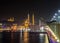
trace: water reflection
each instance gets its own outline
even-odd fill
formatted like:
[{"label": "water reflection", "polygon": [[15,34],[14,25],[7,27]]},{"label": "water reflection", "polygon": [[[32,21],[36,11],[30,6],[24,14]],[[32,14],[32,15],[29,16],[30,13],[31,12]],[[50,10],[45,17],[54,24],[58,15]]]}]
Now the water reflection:
[{"label": "water reflection", "polygon": [[23,43],[49,43],[47,34],[43,33],[42,35],[40,32],[24,32],[24,39]]},{"label": "water reflection", "polygon": [[[26,31],[22,32],[18,31],[20,32],[15,32],[11,33],[11,32],[4,31],[2,34],[1,32],[2,36],[2,40],[1,38],[2,42],[0,42],[1,43],[49,43],[48,37],[46,33],[36,32],[28,32]],[[13,35],[13,39],[12,37]],[[22,33],[23,34],[21,34],[21,33]],[[12,35],[12,36],[11,37],[11,35]],[[22,35],[22,38],[21,36]]]},{"label": "water reflection", "polygon": [[45,35],[44,34],[40,34],[39,37],[39,42],[41,43],[45,43]]},{"label": "water reflection", "polygon": [[29,43],[29,34],[26,30],[23,34],[23,43]]}]

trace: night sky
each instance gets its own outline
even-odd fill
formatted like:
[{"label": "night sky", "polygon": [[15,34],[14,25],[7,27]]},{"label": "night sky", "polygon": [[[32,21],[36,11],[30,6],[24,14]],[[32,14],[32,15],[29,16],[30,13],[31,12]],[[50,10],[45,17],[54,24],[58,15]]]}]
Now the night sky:
[{"label": "night sky", "polygon": [[16,0],[14,1],[10,0],[6,0],[4,1],[0,1],[0,19],[12,17],[15,17],[17,21],[18,20],[24,20],[22,19],[27,18],[27,15],[29,12],[30,16],[34,13],[35,17],[36,21],[37,20],[41,17],[43,17],[46,21],[47,19],[47,21],[51,19],[52,15],[59,9],[60,9],[60,1],[58,0],[20,0],[22,1]]}]

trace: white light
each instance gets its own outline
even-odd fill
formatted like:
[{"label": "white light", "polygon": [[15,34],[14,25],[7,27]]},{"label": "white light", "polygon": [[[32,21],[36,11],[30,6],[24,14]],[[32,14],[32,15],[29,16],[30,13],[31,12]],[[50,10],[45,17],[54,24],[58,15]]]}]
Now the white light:
[{"label": "white light", "polygon": [[57,17],[60,18],[60,16]]},{"label": "white light", "polygon": [[44,36],[44,34],[40,34],[40,36]]},{"label": "white light", "polygon": [[58,39],[57,42],[60,42]]},{"label": "white light", "polygon": [[32,29],[27,29],[29,31]]},{"label": "white light", "polygon": [[57,11],[60,13],[60,10]]},{"label": "white light", "polygon": [[0,23],[1,26],[3,24],[1,23]]},{"label": "white light", "polygon": [[57,14],[58,13],[55,13],[55,17]]},{"label": "white light", "polygon": [[56,18],[56,16],[53,16],[53,18]]},{"label": "white light", "polygon": [[40,27],[40,29],[43,33],[44,30],[44,27],[42,27],[44,26]]},{"label": "white light", "polygon": [[24,29],[24,31],[30,31],[32,29]]}]

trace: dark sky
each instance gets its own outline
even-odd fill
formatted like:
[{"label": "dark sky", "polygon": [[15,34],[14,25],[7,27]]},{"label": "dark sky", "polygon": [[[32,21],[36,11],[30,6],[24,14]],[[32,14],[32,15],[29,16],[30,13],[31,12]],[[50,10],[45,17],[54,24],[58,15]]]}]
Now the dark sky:
[{"label": "dark sky", "polygon": [[49,20],[50,16],[51,18],[53,14],[59,9],[60,9],[59,7],[60,7],[59,3],[60,5],[60,1],[58,0],[20,0],[22,1],[16,0],[14,1],[10,0],[6,0],[4,1],[0,1],[0,19],[5,18],[14,17],[20,20],[26,18],[28,13],[30,13],[30,17],[34,12],[34,14],[37,21],[40,17],[42,17],[46,20]]}]

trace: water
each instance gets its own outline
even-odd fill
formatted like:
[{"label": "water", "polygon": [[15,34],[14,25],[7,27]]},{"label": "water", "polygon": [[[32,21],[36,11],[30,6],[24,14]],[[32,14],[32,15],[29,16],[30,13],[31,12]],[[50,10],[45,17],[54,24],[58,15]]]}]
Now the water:
[{"label": "water", "polygon": [[39,43],[39,34],[38,34],[34,32],[24,32],[23,39],[23,43]]},{"label": "water", "polygon": [[[47,39],[48,37],[47,34],[38,32],[24,32],[24,33],[23,37],[24,35],[23,40],[24,38],[23,43],[48,43],[49,43],[48,39],[47,40],[46,37],[47,35]],[[48,42],[47,42],[47,41],[48,41]]]},{"label": "water", "polygon": [[[46,42],[45,35],[41,36],[40,34],[42,33],[38,32],[19,32],[21,31],[14,32],[9,31],[11,32],[9,32],[5,31],[1,33],[0,34],[1,39],[0,37],[0,43],[46,43],[45,40]],[[22,36],[22,37],[21,38],[21,36]]]}]

